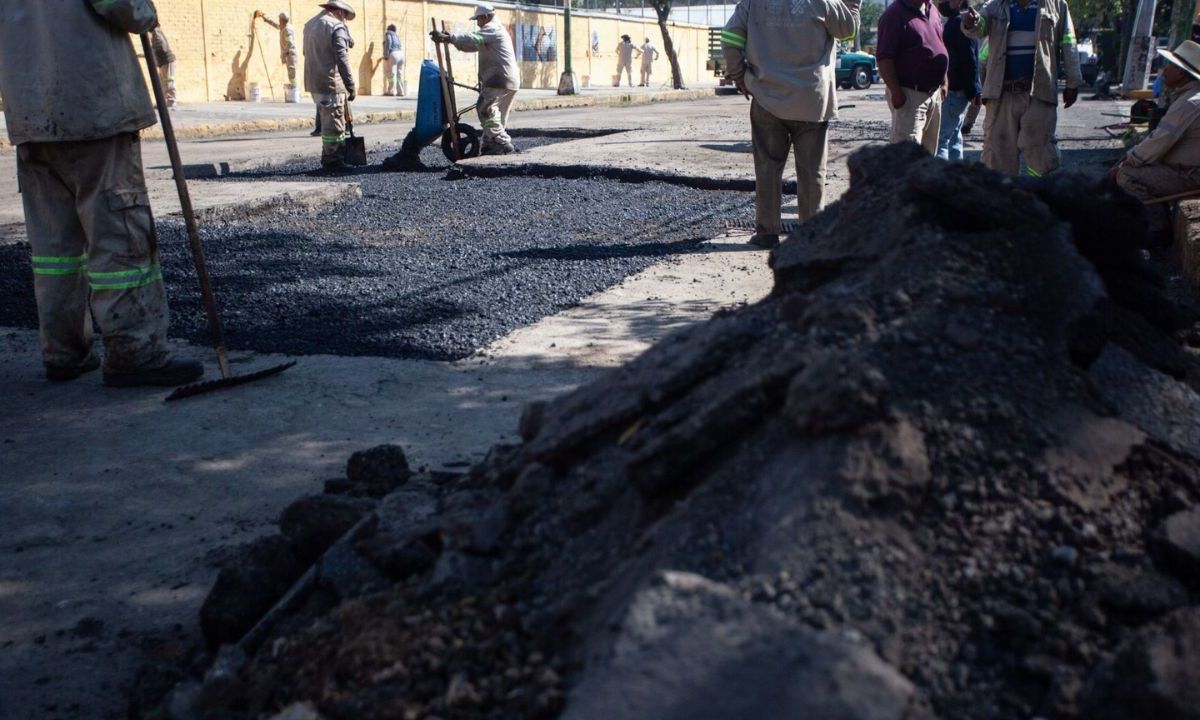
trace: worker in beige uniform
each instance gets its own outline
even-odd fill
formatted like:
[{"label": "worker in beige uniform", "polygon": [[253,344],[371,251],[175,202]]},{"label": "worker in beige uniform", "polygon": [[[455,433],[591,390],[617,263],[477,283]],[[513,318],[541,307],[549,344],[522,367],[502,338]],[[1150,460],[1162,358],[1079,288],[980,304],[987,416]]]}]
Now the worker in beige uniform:
[{"label": "worker in beige uniform", "polygon": [[152,38],[152,47],[157,65],[160,79],[168,108],[174,108],[176,104],[176,96],[175,75],[177,58],[171,49],[169,41],[161,26],[157,26],[153,31]]},{"label": "worker in beige uniform", "polygon": [[629,35],[622,35],[621,40],[616,49],[618,60],[617,72],[615,78],[614,87],[619,87],[621,79],[623,73],[627,76],[629,88],[633,86],[632,79],[632,62],[637,49],[633,44]]},{"label": "worker in beige uniform", "polygon": [[344,158],[347,104],[356,98],[355,83],[350,66],[349,51],[354,45],[345,22],[356,17],[354,9],[344,0],[331,0],[320,5],[323,11],[306,23],[304,30],[305,90],[310,93],[318,109],[322,144],[321,164],[324,169],[333,171],[347,168]]},{"label": "worker in beige uniform", "polygon": [[285,11],[278,14],[278,23],[271,20],[259,9],[254,16],[261,19],[279,32],[280,54],[281,61],[285,66],[287,73],[289,87],[294,87],[296,82],[298,54],[294,29],[290,22],[290,16]]},{"label": "worker in beige uniform", "polygon": [[1060,166],[1056,137],[1059,66],[1057,58],[1061,54],[1066,82],[1062,97],[1064,110],[1075,103],[1082,80],[1072,20],[1066,0],[988,0],[979,14],[969,13],[963,17],[962,28],[967,37],[987,40],[988,54],[983,80],[982,101],[986,109],[982,161],[988,168],[1017,175],[1023,155],[1028,176],[1041,177]]},{"label": "worker in beige uniform", "polygon": [[0,11],[0,95],[4,97],[8,136],[17,149],[17,170],[31,252],[42,354],[48,380],[68,381],[101,366],[92,348],[93,318],[101,333],[105,352],[103,378],[109,386],[176,385],[191,382],[204,373],[201,363],[173,359],[167,343],[168,310],[141,158],[139,131],[154,124],[155,116],[129,33],[148,33],[158,24],[155,8],[149,0],[42,0],[6,3]]},{"label": "worker in beige uniform", "polygon": [[481,154],[506,154],[516,151],[506,130],[511,106],[520,85],[520,75],[511,38],[506,30],[495,18],[495,8],[487,2],[477,5],[471,19],[475,20],[478,29],[469,33],[453,34],[434,31],[429,34],[434,42],[453,44],[459,51],[479,53],[478,76],[480,91],[477,111],[482,127]]},{"label": "worker in beige uniform", "polygon": [[[1200,191],[1200,45],[1188,39],[1173,51],[1159,50],[1159,54],[1166,60],[1162,72],[1165,85],[1173,91],[1174,98],[1155,130],[1127,153],[1109,174],[1122,189],[1143,202],[1154,199],[1191,191]],[[1167,241],[1170,225],[1166,202],[1148,206],[1150,225],[1148,229],[1152,239]]]},{"label": "worker in beige uniform", "polygon": [[659,54],[657,50],[647,37],[644,44],[640,47],[641,59],[641,81],[639,86],[646,87],[650,86],[650,79],[652,74],[653,62],[659,58]]},{"label": "worker in beige uniform", "polygon": [[836,117],[837,104],[833,63],[836,39],[855,37],[860,25],[860,0],[741,0],[720,35],[727,76],[751,101],[750,118],[756,181],[756,232],[750,242],[765,249],[779,244],[782,176],[790,151],[794,152],[797,177],[797,200],[799,221],[807,221],[821,209],[826,171],[828,123]]}]

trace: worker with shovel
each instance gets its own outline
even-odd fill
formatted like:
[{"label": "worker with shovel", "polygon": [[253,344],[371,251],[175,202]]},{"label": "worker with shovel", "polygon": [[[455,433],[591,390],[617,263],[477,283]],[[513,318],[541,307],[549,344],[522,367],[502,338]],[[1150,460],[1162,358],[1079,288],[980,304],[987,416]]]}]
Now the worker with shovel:
[{"label": "worker with shovel", "polygon": [[356,17],[355,10],[344,0],[331,0],[320,5],[323,11],[307,22],[304,29],[305,90],[311,94],[318,108],[322,143],[321,164],[325,170],[341,170],[347,167],[344,156],[345,146],[347,105],[356,98],[354,79],[350,64],[349,50],[354,46],[346,22]]},{"label": "worker with shovel", "polygon": [[108,386],[182,385],[204,374],[201,363],[173,358],[167,343],[168,311],[158,254],[154,223],[143,173],[139,131],[154,124],[155,116],[129,33],[148,33],[158,24],[155,6],[148,0],[40,0],[5,4],[0,16],[0,92],[6,104],[7,132],[17,148],[18,175],[30,243],[43,358],[47,379],[66,382],[101,365],[92,351],[92,318],[100,328],[105,350],[103,380]]},{"label": "worker with shovel", "polygon": [[472,17],[478,26],[476,30],[465,34],[456,34],[434,31],[429,34],[433,42],[453,44],[459,51],[480,53],[478,67],[480,92],[477,110],[482,127],[481,154],[506,154],[516,151],[506,130],[510,108],[520,85],[520,75],[511,38],[505,28],[495,20],[495,11],[491,3],[478,4]]}]

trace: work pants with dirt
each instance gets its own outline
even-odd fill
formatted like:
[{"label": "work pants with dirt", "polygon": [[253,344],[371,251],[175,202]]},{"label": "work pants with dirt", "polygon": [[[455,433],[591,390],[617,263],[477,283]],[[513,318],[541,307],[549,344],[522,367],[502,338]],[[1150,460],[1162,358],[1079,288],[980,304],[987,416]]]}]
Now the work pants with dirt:
[{"label": "work pants with dirt", "polygon": [[296,86],[296,79],[298,59],[298,55],[295,53],[289,53],[283,56],[283,61],[285,65],[288,79],[288,85],[292,86]]},{"label": "work pants with dirt", "polygon": [[402,97],[407,95],[404,76],[405,60],[403,53],[393,53],[385,58],[385,95],[394,95]]},{"label": "work pants with dirt", "polygon": [[909,141],[918,142],[932,155],[937,153],[941,116],[941,100],[940,87],[928,92],[906,87],[901,87],[907,102],[899,109],[894,107],[889,94],[888,101],[892,121],[890,142],[895,143]]},{"label": "work pants with dirt", "polygon": [[162,85],[168,108],[174,107],[176,103],[176,95],[175,78],[176,62],[171,62],[164,65],[159,65],[158,69],[160,80]]},{"label": "work pants with dirt", "polygon": [[641,86],[649,87],[652,71],[652,66],[646,63],[642,63],[640,72],[641,78]]},{"label": "work pants with dirt", "polygon": [[754,100],[750,109],[752,141],[756,180],[756,232],[760,234],[781,234],[781,211],[782,177],[789,153],[794,153],[797,176],[797,204],[799,222],[807,221],[819,211],[822,203],[827,161],[827,122],[809,122],[780,119]]},{"label": "work pants with dirt", "polygon": [[119,372],[161,367],[168,359],[168,310],[158,255],[155,228],[145,184],[138,135],[130,133],[93,141],[25,143],[18,146],[18,174],[31,250],[43,361],[50,367],[79,367],[91,354],[94,317],[104,340],[106,368]]},{"label": "work pants with dirt", "polygon": [[509,112],[517,91],[501,88],[493,88],[483,87],[480,92],[477,109],[482,129],[482,135],[481,142],[482,146],[511,145],[511,139],[506,130],[508,124]]},{"label": "work pants with dirt", "polygon": [[321,161],[323,166],[340,164],[344,159],[346,128],[345,118],[347,95],[342,93],[331,94],[313,94],[314,100],[317,105],[322,144],[322,150]]},{"label": "work pants with dirt", "polygon": [[626,62],[619,59],[616,76],[615,75],[614,87],[619,87],[620,85],[622,74],[626,75],[629,87],[633,87],[632,78],[632,69],[631,62]]},{"label": "work pants with dirt", "polygon": [[[1124,165],[1117,170],[1116,179],[1118,186],[1134,197],[1143,202],[1179,193],[1200,190],[1200,168],[1176,166],[1161,164],[1150,164],[1141,166],[1132,166]],[[1167,237],[1171,229],[1169,207],[1169,203],[1158,203],[1146,206],[1149,221],[1148,234],[1162,238]]]},{"label": "work pants with dirt", "polygon": [[1059,167],[1060,159],[1054,137],[1056,126],[1056,105],[1032,97],[1028,91],[1004,91],[1000,97],[987,101],[984,125],[984,142],[981,161],[990,169],[1013,175],[1019,174],[1021,157],[1024,156],[1027,174],[1034,177],[1046,175]]}]

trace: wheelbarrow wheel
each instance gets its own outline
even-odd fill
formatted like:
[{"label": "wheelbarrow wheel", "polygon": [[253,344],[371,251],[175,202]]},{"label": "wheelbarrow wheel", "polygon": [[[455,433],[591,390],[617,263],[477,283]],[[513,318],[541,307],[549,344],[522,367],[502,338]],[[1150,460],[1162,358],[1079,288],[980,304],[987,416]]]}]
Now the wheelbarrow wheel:
[{"label": "wheelbarrow wheel", "polygon": [[479,131],[469,124],[459,122],[456,126],[458,137],[459,152],[457,158],[454,152],[453,138],[448,127],[443,133],[441,147],[446,158],[453,162],[459,158],[467,158],[479,156],[481,147]]}]

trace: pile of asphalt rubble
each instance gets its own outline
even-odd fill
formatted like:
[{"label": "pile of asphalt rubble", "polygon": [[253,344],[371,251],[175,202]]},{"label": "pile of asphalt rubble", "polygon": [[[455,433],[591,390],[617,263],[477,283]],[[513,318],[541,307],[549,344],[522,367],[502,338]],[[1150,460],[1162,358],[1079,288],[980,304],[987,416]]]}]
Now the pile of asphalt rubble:
[{"label": "pile of asphalt rubble", "polygon": [[555,401],[526,408],[519,445],[494,447],[485,462],[460,475],[413,473],[397,446],[374,448],[351,457],[347,475],[283,512],[279,535],[258,541],[222,572],[200,616],[213,653],[189,680],[179,670],[147,669],[134,703],[144,709],[154,689],[172,688],[152,717],[382,720],[399,718],[746,719],[900,720],[906,718],[1199,718],[1200,700],[1200,363],[1174,336],[1189,319],[1138,255],[1140,210],[1127,199],[1067,175],[1034,182],[1001,177],[977,165],[945,165],[906,145],[857,152],[848,193],[773,253],[774,291],[767,299],[670,336],[632,363]]}]

